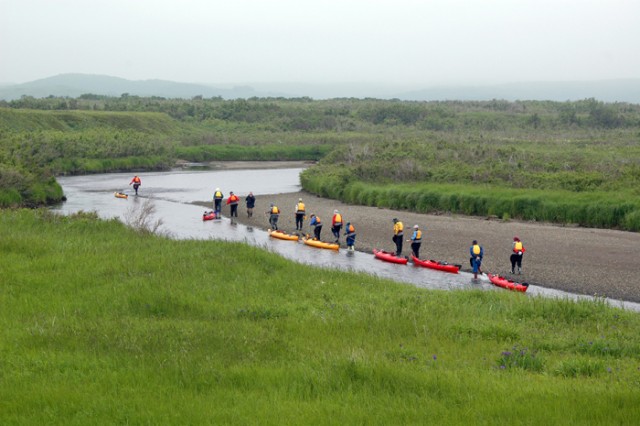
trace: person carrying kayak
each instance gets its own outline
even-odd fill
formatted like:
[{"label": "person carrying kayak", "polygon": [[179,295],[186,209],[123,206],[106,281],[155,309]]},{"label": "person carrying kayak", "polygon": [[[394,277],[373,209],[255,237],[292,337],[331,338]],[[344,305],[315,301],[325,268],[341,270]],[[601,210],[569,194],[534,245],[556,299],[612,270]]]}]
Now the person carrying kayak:
[{"label": "person carrying kayak", "polygon": [[513,239],[512,253],[510,257],[511,265],[511,273],[514,274],[516,265],[517,265],[517,273],[521,274],[522,261],[523,255],[526,250],[523,245],[519,237],[515,236]]},{"label": "person carrying kayak", "polygon": [[214,210],[218,215],[221,211],[221,206],[222,200],[224,197],[223,193],[220,190],[220,188],[216,188],[216,189],[213,196],[214,206]]},{"label": "person carrying kayak", "polygon": [[280,212],[279,208],[272,203],[271,202],[269,211],[265,212],[269,215],[269,223],[271,227],[272,230],[278,230],[277,224],[279,217]]},{"label": "person carrying kayak", "polygon": [[413,232],[411,238],[407,241],[411,241],[411,248],[414,256],[419,259],[420,258],[419,253],[421,245],[422,239],[422,231],[420,230],[418,225],[416,224],[413,228]]},{"label": "person carrying kayak", "polygon": [[403,242],[403,235],[404,227],[403,223],[396,218],[394,218],[393,221],[394,225],[393,230],[394,234],[392,238],[393,241],[396,245],[396,251],[395,255],[400,256],[402,252]]},{"label": "person carrying kayak", "polygon": [[135,175],[132,179],[129,185],[132,185],[133,183],[133,188],[135,191],[135,195],[138,195],[138,188],[139,188],[141,184],[141,180],[139,176]]},{"label": "person carrying kayak", "polygon": [[343,223],[342,215],[337,211],[339,210],[334,210],[334,214],[332,218],[332,232],[335,238],[335,243],[339,243],[340,231],[342,227]]},{"label": "person carrying kayak", "polygon": [[295,207],[295,214],[296,230],[300,230],[300,232],[303,228],[303,223],[305,216],[305,205],[302,201],[302,198],[299,198],[299,200]]},{"label": "person carrying kayak", "polygon": [[470,256],[470,262],[474,276],[474,279],[478,279],[477,278],[478,273],[482,274],[481,265],[483,257],[483,247],[478,244],[477,240],[473,240],[472,245],[469,250]]},{"label": "person carrying kayak", "polygon": [[234,191],[230,191],[230,195],[227,200],[226,204],[230,206],[230,217],[238,217],[237,210],[239,199],[233,192]]},{"label": "person carrying kayak", "polygon": [[347,250],[353,251],[355,250],[354,246],[355,244],[356,234],[355,227],[349,222],[347,222],[345,226],[345,234],[346,238]]},{"label": "person carrying kayak", "polygon": [[250,191],[245,200],[246,204],[247,212],[248,217],[252,217],[253,213],[253,210],[255,206],[255,197],[252,192],[251,193]]},{"label": "person carrying kayak", "polygon": [[314,214],[313,213],[310,217],[310,221],[309,226],[313,228],[314,238],[319,241],[320,241],[320,236],[323,224],[322,223],[319,217]]}]

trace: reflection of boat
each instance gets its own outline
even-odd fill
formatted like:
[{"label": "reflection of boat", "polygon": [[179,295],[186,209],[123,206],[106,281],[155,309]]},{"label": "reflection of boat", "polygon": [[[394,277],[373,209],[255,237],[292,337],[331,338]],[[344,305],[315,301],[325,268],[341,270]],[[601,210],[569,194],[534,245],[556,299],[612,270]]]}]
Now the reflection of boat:
[{"label": "reflection of boat", "polygon": [[327,249],[338,250],[339,250],[339,244],[335,243],[329,243],[314,239],[303,238],[304,245],[305,244],[314,247]]},{"label": "reflection of boat", "polygon": [[393,263],[402,264],[407,264],[408,260],[406,257],[399,257],[395,255],[395,253],[388,252],[381,250],[374,249],[373,252],[375,257],[381,260]]},{"label": "reflection of boat", "polygon": [[284,240],[298,241],[300,236],[296,235],[287,234],[282,231],[278,230],[268,230],[269,235],[272,237]]},{"label": "reflection of boat", "polygon": [[127,199],[128,197],[128,195],[124,193],[119,192],[115,192],[114,195],[116,198],[120,198]]},{"label": "reflection of boat", "polygon": [[413,254],[411,256],[414,266],[421,266],[427,268],[453,273],[458,273],[461,265],[450,264],[433,260],[423,260],[416,258]]},{"label": "reflection of boat", "polygon": [[494,275],[487,273],[487,276],[492,283],[497,286],[510,290],[524,292],[528,289],[529,283],[518,283],[498,275]]}]

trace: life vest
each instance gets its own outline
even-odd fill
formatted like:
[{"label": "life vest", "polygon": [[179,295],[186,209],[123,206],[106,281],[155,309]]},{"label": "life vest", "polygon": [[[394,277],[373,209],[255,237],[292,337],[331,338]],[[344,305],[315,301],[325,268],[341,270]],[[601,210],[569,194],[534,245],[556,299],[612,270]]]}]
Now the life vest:
[{"label": "life vest", "polygon": [[299,202],[296,207],[296,212],[299,213],[305,213],[305,207],[304,203],[300,202]]},{"label": "life vest", "polygon": [[415,238],[412,240],[415,242],[421,242],[422,236],[422,231],[420,230],[416,230],[415,233]]},{"label": "life vest", "polygon": [[217,191],[216,193],[215,191],[214,198],[217,199],[221,199],[223,198],[223,194],[219,191]]},{"label": "life vest", "polygon": [[481,251],[481,250],[480,246],[476,244],[477,245],[473,245],[473,249],[472,250],[474,255],[480,255]]},{"label": "life vest", "polygon": [[237,204],[239,200],[239,199],[235,194],[231,196],[230,196],[228,200],[229,204]]},{"label": "life vest", "polygon": [[341,225],[342,223],[342,218],[341,214],[338,213],[334,215],[333,222],[334,225]]},{"label": "life vest", "polygon": [[404,227],[402,223],[402,222],[399,221],[395,223],[394,228],[394,234],[398,236],[402,236],[403,234]]},{"label": "life vest", "polygon": [[347,233],[350,234],[355,234],[355,229],[353,225],[351,224],[350,223],[347,229]]},{"label": "life vest", "polygon": [[518,241],[514,243],[514,247],[513,249],[514,253],[523,252],[523,254],[525,250],[521,241]]},{"label": "life vest", "polygon": [[135,176],[132,181],[134,183],[139,183],[137,184],[141,183],[141,179],[137,176]]},{"label": "life vest", "polygon": [[315,224],[314,222],[315,227],[321,226],[322,225],[321,222],[320,218],[317,216],[315,216]]},{"label": "life vest", "polygon": [[271,209],[271,214],[279,214],[280,212],[277,206],[273,206]]}]

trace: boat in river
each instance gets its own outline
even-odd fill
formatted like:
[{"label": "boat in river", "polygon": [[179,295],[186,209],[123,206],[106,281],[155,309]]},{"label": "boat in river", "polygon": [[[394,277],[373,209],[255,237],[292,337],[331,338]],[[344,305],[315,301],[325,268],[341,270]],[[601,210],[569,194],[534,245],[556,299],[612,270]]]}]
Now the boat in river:
[{"label": "boat in river", "polygon": [[446,262],[442,262],[434,260],[422,260],[416,257],[412,254],[411,256],[414,266],[419,266],[436,270],[452,273],[458,274],[461,267],[461,265],[455,264],[450,264]]},{"label": "boat in river", "polygon": [[374,249],[373,252],[376,258],[387,262],[399,264],[407,264],[408,260],[406,257],[400,257],[395,255],[395,253]]},{"label": "boat in river", "polygon": [[273,230],[269,229],[268,232],[270,236],[271,237],[284,240],[296,241],[300,240],[298,235],[288,234],[282,231],[278,230]]},{"label": "boat in river", "polygon": [[529,286],[529,283],[519,283],[514,281],[498,275],[494,275],[487,273],[487,277],[489,278],[490,282],[499,287],[514,291],[526,292]]}]

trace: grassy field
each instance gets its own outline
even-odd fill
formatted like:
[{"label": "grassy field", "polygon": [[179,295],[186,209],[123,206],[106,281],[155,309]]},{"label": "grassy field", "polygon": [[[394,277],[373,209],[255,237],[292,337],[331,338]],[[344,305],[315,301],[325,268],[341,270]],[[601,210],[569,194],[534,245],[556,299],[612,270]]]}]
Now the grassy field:
[{"label": "grassy field", "polygon": [[634,425],[640,423],[640,341],[638,337],[640,314],[609,308],[602,302],[576,302],[535,298],[507,292],[471,291],[428,291],[363,275],[324,270],[296,264],[257,248],[218,241],[175,241],[129,229],[117,221],[98,221],[92,213],[63,218],[41,210],[5,210],[0,215],[0,424],[6,424],[370,424],[599,424]]}]

